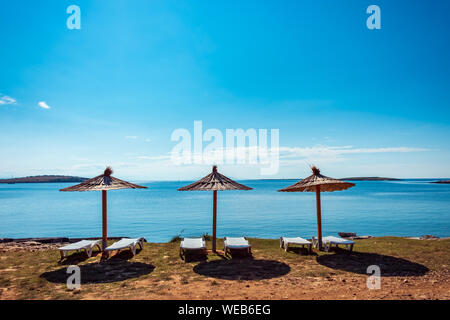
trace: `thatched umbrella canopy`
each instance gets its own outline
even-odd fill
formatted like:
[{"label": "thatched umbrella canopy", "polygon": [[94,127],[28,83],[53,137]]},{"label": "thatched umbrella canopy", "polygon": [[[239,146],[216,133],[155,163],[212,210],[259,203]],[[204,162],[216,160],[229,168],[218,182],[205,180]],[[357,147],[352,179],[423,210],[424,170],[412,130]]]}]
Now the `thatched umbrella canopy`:
[{"label": "thatched umbrella canopy", "polygon": [[212,246],[214,253],[216,250],[216,232],[217,210],[217,191],[230,190],[251,190],[252,188],[246,186],[238,183],[221,174],[217,172],[217,166],[213,166],[211,173],[198,181],[184,187],[178,189],[178,191],[213,191],[213,239]]},{"label": "thatched umbrella canopy", "polygon": [[147,187],[134,184],[116,178],[110,175],[113,173],[112,168],[107,167],[102,175],[89,179],[77,185],[61,189],[59,191],[102,191],[102,244],[103,252],[107,245],[107,190],[130,189],[142,189]]},{"label": "thatched umbrella canopy", "polygon": [[319,250],[323,249],[322,248],[322,241],[321,218],[321,211],[320,192],[328,192],[339,191],[347,189],[356,185],[353,183],[343,181],[328,177],[321,174],[319,169],[314,166],[310,169],[312,169],[313,174],[310,176],[290,186],[277,191],[282,192],[316,192],[317,218],[318,237],[319,245]]}]

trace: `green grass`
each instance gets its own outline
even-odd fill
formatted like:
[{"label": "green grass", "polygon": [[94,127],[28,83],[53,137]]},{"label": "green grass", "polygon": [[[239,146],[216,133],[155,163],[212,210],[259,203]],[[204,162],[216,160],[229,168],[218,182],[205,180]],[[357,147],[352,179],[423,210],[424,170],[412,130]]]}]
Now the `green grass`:
[{"label": "green grass", "polygon": [[[310,254],[300,250],[294,250],[287,253],[279,248],[279,240],[249,239],[252,246],[253,258],[228,258],[218,254],[209,253],[206,261],[196,260],[185,262],[179,258],[179,240],[168,243],[146,243],[143,250],[133,258],[126,250],[106,261],[100,263],[100,254],[87,259],[83,254],[72,254],[64,264],[58,263],[60,253],[56,250],[38,251],[3,252],[0,256],[0,299],[64,299],[103,298],[128,298],[145,297],[146,293],[162,294],[171,288],[204,281],[208,281],[212,288],[218,288],[224,282],[258,281],[262,282],[285,277],[327,277],[336,275],[367,276],[366,269],[369,264],[381,265],[382,276],[422,276],[431,272],[446,273],[450,268],[450,240],[429,241],[408,239],[393,237],[383,237],[356,241],[354,252],[350,254],[344,251],[330,252],[314,252]],[[66,287],[66,269],[71,264],[76,264],[81,267],[82,290],[69,291]],[[217,248],[223,249],[223,241],[219,238]],[[207,246],[211,250],[211,242],[207,240]]]}]

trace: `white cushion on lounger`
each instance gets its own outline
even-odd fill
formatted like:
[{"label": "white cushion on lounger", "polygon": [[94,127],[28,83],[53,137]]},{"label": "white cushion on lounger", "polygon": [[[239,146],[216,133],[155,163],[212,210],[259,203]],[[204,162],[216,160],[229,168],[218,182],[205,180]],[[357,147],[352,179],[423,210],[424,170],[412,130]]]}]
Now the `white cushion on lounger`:
[{"label": "white cushion on lounger", "polygon": [[58,248],[59,250],[66,251],[79,250],[89,248],[96,245],[100,243],[100,240],[82,240],[77,242]]},{"label": "white cushion on lounger", "polygon": [[100,250],[100,240],[83,240],[76,242],[59,248],[61,256],[61,259],[65,259],[64,258],[69,250],[70,251],[85,250],[89,258],[90,257],[91,257],[93,249],[96,245]]},{"label": "white cushion on lounger", "polygon": [[181,242],[180,247],[184,249],[204,249],[205,247],[205,242],[203,238],[184,238]]},{"label": "white cushion on lounger", "polygon": [[282,241],[284,241],[286,243],[299,244],[303,245],[307,245],[311,244],[311,242],[305,239],[300,237],[296,237],[292,238],[282,237]]},{"label": "white cushion on lounger", "polygon": [[347,239],[340,238],[333,236],[322,237],[322,242],[329,242],[339,244],[353,244],[356,242],[349,240],[345,240]]},{"label": "white cushion on lounger", "polygon": [[225,237],[224,240],[224,251],[225,255],[226,255],[231,252],[232,249],[245,249],[249,255],[250,253],[251,255],[251,247],[248,241],[248,240],[243,237]]},{"label": "white cushion on lounger", "polygon": [[225,241],[226,247],[231,248],[247,248],[250,246],[248,240],[247,240],[243,237],[226,237]]},{"label": "white cushion on lounger", "polygon": [[116,242],[109,246],[104,250],[109,251],[120,250],[122,249],[136,247],[136,245],[143,242],[144,238],[136,238],[132,239],[126,238],[122,238],[122,239]]},{"label": "white cushion on lounger", "polygon": [[303,238],[299,237],[288,238],[286,237],[281,237],[280,240],[280,247],[282,248],[284,247],[286,252],[287,251],[288,251],[290,245],[294,244],[299,245],[300,245],[303,247],[306,245],[311,252],[312,245],[313,244],[309,241]]}]

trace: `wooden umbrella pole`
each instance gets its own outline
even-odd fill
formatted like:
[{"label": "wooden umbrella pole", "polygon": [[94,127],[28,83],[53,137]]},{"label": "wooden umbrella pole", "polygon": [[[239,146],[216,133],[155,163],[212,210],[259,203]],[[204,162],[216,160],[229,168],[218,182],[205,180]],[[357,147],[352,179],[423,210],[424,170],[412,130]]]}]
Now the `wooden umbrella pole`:
[{"label": "wooden umbrella pole", "polygon": [[102,249],[104,252],[107,246],[107,192],[106,190],[102,190]]},{"label": "wooden umbrella pole", "polygon": [[319,250],[322,250],[322,237],[321,218],[321,208],[320,189],[320,185],[317,185],[316,188],[316,196],[317,216],[317,228],[318,234]]},{"label": "wooden umbrella pole", "polygon": [[213,252],[216,252],[216,232],[217,214],[217,190],[214,190],[213,193],[213,235],[212,248]]}]

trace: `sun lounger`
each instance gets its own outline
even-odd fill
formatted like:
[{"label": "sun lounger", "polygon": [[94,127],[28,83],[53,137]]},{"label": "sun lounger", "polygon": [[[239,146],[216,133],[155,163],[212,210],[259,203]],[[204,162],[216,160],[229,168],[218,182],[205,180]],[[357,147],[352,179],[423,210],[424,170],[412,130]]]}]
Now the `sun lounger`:
[{"label": "sun lounger", "polygon": [[[332,247],[334,245],[337,249],[339,245],[345,245],[347,249],[351,252],[353,250],[353,246],[355,243],[354,241],[341,238],[333,236],[322,237],[322,242],[324,246],[325,251],[329,251]],[[312,237],[314,247],[318,248],[318,239]]]},{"label": "sun lounger", "polygon": [[309,241],[300,237],[289,238],[285,237],[281,237],[280,240],[280,248],[284,248],[287,253],[288,250],[290,245],[294,244],[299,245],[303,246],[302,247],[303,249],[306,245],[309,251],[311,252],[312,243]]},{"label": "sun lounger", "polygon": [[123,249],[129,248],[133,254],[134,256],[136,253],[136,248],[138,244],[141,250],[143,249],[143,242],[146,240],[143,238],[136,238],[132,239],[128,238],[122,238],[122,239],[114,243],[106,248],[105,251],[110,252],[114,251],[118,251],[118,252]]},{"label": "sun lounger", "polygon": [[71,251],[85,250],[86,254],[90,257],[91,257],[94,247],[97,246],[100,251],[101,249],[100,245],[101,241],[102,240],[82,240],[77,242],[58,248],[60,250],[61,260],[64,259],[68,252]]},{"label": "sun lounger", "polygon": [[196,254],[200,253],[201,254],[206,254],[206,246],[204,238],[184,238],[181,240],[180,247],[180,256],[181,258],[185,257],[187,253]]},{"label": "sun lounger", "polygon": [[246,250],[248,254],[251,254],[251,246],[246,238],[242,237],[225,237],[224,240],[224,254],[227,255],[227,253],[231,253],[231,250]]}]

